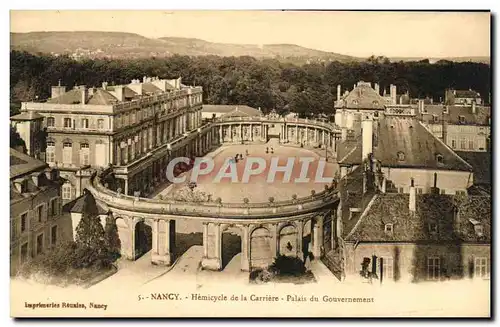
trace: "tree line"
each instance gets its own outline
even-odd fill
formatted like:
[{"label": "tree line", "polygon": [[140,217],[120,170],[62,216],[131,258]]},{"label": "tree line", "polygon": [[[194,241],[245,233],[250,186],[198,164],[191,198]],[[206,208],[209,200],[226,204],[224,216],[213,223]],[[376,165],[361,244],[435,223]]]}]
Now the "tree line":
[{"label": "tree line", "polygon": [[67,56],[56,57],[42,54],[34,55],[26,52],[10,51],[10,70],[11,112],[17,110],[21,101],[43,100],[50,97],[50,87],[60,82],[69,89],[75,85],[99,86],[106,80],[110,85],[128,83],[133,79],[140,79],[144,76],[157,76],[161,78],[173,78],[182,77],[183,84],[203,86],[204,92],[204,104],[244,104],[267,111],[274,108],[279,112],[298,112],[301,116],[318,113],[332,113],[338,84],[342,84],[342,90],[351,89],[355,83],[361,80],[378,83],[388,90],[390,84],[397,85],[399,94],[408,91],[411,97],[418,98],[430,97],[435,101],[444,100],[444,93],[446,88],[465,89],[472,89],[479,92],[487,103],[490,90],[490,66],[482,63],[441,61],[432,64],[427,60],[408,62],[391,62],[385,57],[370,57],[366,61],[345,63],[337,62],[318,62],[301,65],[280,62],[276,59],[259,60],[252,57],[229,57],[207,56],[194,57],[175,55],[168,58],[128,59],[91,59],[76,61]]}]

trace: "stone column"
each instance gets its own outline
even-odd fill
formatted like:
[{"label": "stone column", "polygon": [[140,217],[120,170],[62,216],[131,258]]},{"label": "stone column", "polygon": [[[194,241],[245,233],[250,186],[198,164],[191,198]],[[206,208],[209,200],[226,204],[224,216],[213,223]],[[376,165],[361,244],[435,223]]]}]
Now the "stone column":
[{"label": "stone column", "polygon": [[308,145],[308,132],[309,132],[307,127],[305,127],[305,144]]},{"label": "stone column", "polygon": [[304,257],[302,249],[303,230],[304,225],[303,221],[297,221],[296,226],[297,224],[297,247],[296,245],[297,251],[297,257],[301,259],[302,260],[304,260]]},{"label": "stone column", "polygon": [[223,139],[223,128],[221,124],[219,127],[219,143],[221,143],[222,144],[224,140]]},{"label": "stone column", "polygon": [[123,191],[125,195],[128,195],[128,179],[126,176],[124,179],[124,189]]},{"label": "stone column", "polygon": [[208,228],[203,230],[204,234],[203,239],[207,244],[207,256],[204,256],[202,260],[202,265],[203,269],[212,270],[219,270],[222,268],[221,249],[221,228],[220,224],[216,223],[208,223]]},{"label": "stone column", "polygon": [[324,219],[323,216],[318,216],[314,218],[314,223],[313,228],[311,232],[312,244],[312,253],[315,259],[320,259],[321,255],[321,248],[323,244],[323,223]]},{"label": "stone column", "polygon": [[207,222],[203,222],[203,258],[208,258],[208,224]]},{"label": "stone column", "polygon": [[151,259],[152,263],[156,265],[165,265],[167,266],[173,264],[173,255],[175,244],[175,220],[164,220],[154,219],[152,225],[152,232],[153,238],[152,242]]},{"label": "stone column", "polygon": [[121,164],[121,141],[117,141],[116,152],[116,165],[120,166]]},{"label": "stone column", "polygon": [[299,129],[297,124],[296,127],[296,143],[299,144]]},{"label": "stone column", "polygon": [[250,252],[249,231],[248,225],[245,225],[241,228],[242,232],[241,239],[242,243],[241,248],[242,249],[241,256],[241,270],[244,271],[250,271],[250,258],[249,254]]},{"label": "stone column", "polygon": [[278,229],[278,225],[276,224],[272,224],[268,226],[271,228],[269,228],[272,239],[271,240],[271,250],[273,257],[273,259],[277,257],[279,254],[279,242]]},{"label": "stone column", "polygon": [[121,256],[129,260],[135,260],[135,223],[134,218],[118,218],[116,222],[118,233],[121,245]]}]

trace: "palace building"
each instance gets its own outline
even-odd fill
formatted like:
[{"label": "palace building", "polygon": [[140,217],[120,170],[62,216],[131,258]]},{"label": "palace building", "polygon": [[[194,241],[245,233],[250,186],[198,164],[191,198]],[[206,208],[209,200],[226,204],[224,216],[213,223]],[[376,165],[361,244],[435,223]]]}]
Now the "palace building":
[{"label": "palace building", "polygon": [[[43,148],[30,151],[34,153],[41,153],[45,161],[52,167],[57,167],[63,177],[67,180],[63,187],[63,200],[67,201],[81,195],[90,177],[89,168],[104,168],[113,165],[123,193],[132,194],[136,191],[147,192],[153,184],[159,182],[166,159],[169,154],[168,144],[182,138],[195,138],[201,125],[202,88],[186,86],[181,83],[181,79],[168,80],[155,77],[144,77],[142,81],[134,80],[125,85],[110,85],[104,81],[100,87],[75,86],[71,91],[60,85],[52,87],[51,98],[44,102],[22,102],[21,114],[11,119],[23,121],[23,131],[31,128],[24,125],[37,125],[39,129],[46,129],[47,137]],[[25,118],[32,118],[27,124]]]}]

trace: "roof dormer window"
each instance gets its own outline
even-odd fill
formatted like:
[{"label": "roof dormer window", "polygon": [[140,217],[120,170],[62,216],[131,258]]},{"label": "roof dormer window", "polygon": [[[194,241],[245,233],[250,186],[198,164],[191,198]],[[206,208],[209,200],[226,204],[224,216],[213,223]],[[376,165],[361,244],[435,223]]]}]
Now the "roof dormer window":
[{"label": "roof dormer window", "polygon": [[355,105],[359,104],[358,103],[358,102],[355,98],[353,101],[352,99],[352,104]]},{"label": "roof dormer window", "polygon": [[465,122],[465,116],[460,115],[458,118],[459,118],[459,123],[464,124]]},{"label": "roof dormer window", "polygon": [[376,101],[374,101],[371,103],[375,106],[378,106],[379,104],[379,102],[375,100]]},{"label": "roof dormer window", "polygon": [[475,225],[474,224],[474,229],[476,234],[478,237],[482,237],[484,234],[484,232],[483,225],[479,223]]},{"label": "roof dormer window", "polygon": [[404,161],[405,159],[405,154],[403,152],[399,151],[397,154],[397,160],[400,161]]},{"label": "roof dormer window", "polygon": [[439,121],[439,117],[437,115],[433,115],[433,122],[436,123]]},{"label": "roof dormer window", "polygon": [[392,223],[388,223],[386,224],[385,224],[384,228],[384,232],[387,234],[392,234],[393,232],[393,225]]},{"label": "roof dormer window", "polygon": [[439,165],[445,164],[444,163],[444,159],[442,155],[441,154],[437,154],[436,156],[436,160]]},{"label": "roof dormer window", "polygon": [[436,234],[438,231],[438,227],[437,223],[433,222],[431,223],[429,223],[429,232],[432,234]]}]

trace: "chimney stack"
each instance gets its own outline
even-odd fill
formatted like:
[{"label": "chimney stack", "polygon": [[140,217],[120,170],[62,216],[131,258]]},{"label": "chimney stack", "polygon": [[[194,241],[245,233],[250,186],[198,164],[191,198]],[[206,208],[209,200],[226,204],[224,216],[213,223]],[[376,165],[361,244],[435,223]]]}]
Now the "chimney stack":
[{"label": "chimney stack", "polygon": [[473,100],[472,103],[472,114],[476,114],[476,100]]},{"label": "chimney stack", "polygon": [[411,181],[409,193],[409,208],[410,212],[415,212],[416,210],[416,190],[414,186],[414,180],[415,179],[411,178]]},{"label": "chimney stack", "polygon": [[341,93],[341,85],[339,85],[341,84],[337,85],[337,101],[340,101]]},{"label": "chimney stack", "polygon": [[373,152],[373,122],[370,116],[368,115],[367,115],[363,117],[362,124],[362,158],[360,159],[364,160],[368,158],[369,154]]},{"label": "chimney stack", "polygon": [[60,96],[66,92],[66,88],[65,86],[61,86],[61,82],[59,79],[58,86],[52,86],[51,91],[51,97],[52,99],[56,98]]},{"label": "chimney stack", "polygon": [[380,87],[378,83],[375,83],[374,88],[377,94],[380,95]]},{"label": "chimney stack", "polygon": [[341,139],[342,141],[346,141],[347,137],[347,129],[346,127],[342,127],[341,130]]},{"label": "chimney stack", "polygon": [[397,104],[397,98],[396,100],[397,94],[397,90],[396,85],[391,84],[390,87],[390,96],[392,100],[392,104]]},{"label": "chimney stack", "polygon": [[79,88],[81,88],[81,104],[86,104],[86,103],[88,99],[88,90],[85,85],[83,85]]},{"label": "chimney stack", "polygon": [[424,113],[424,100],[422,99],[418,99],[418,112],[420,113]]}]

